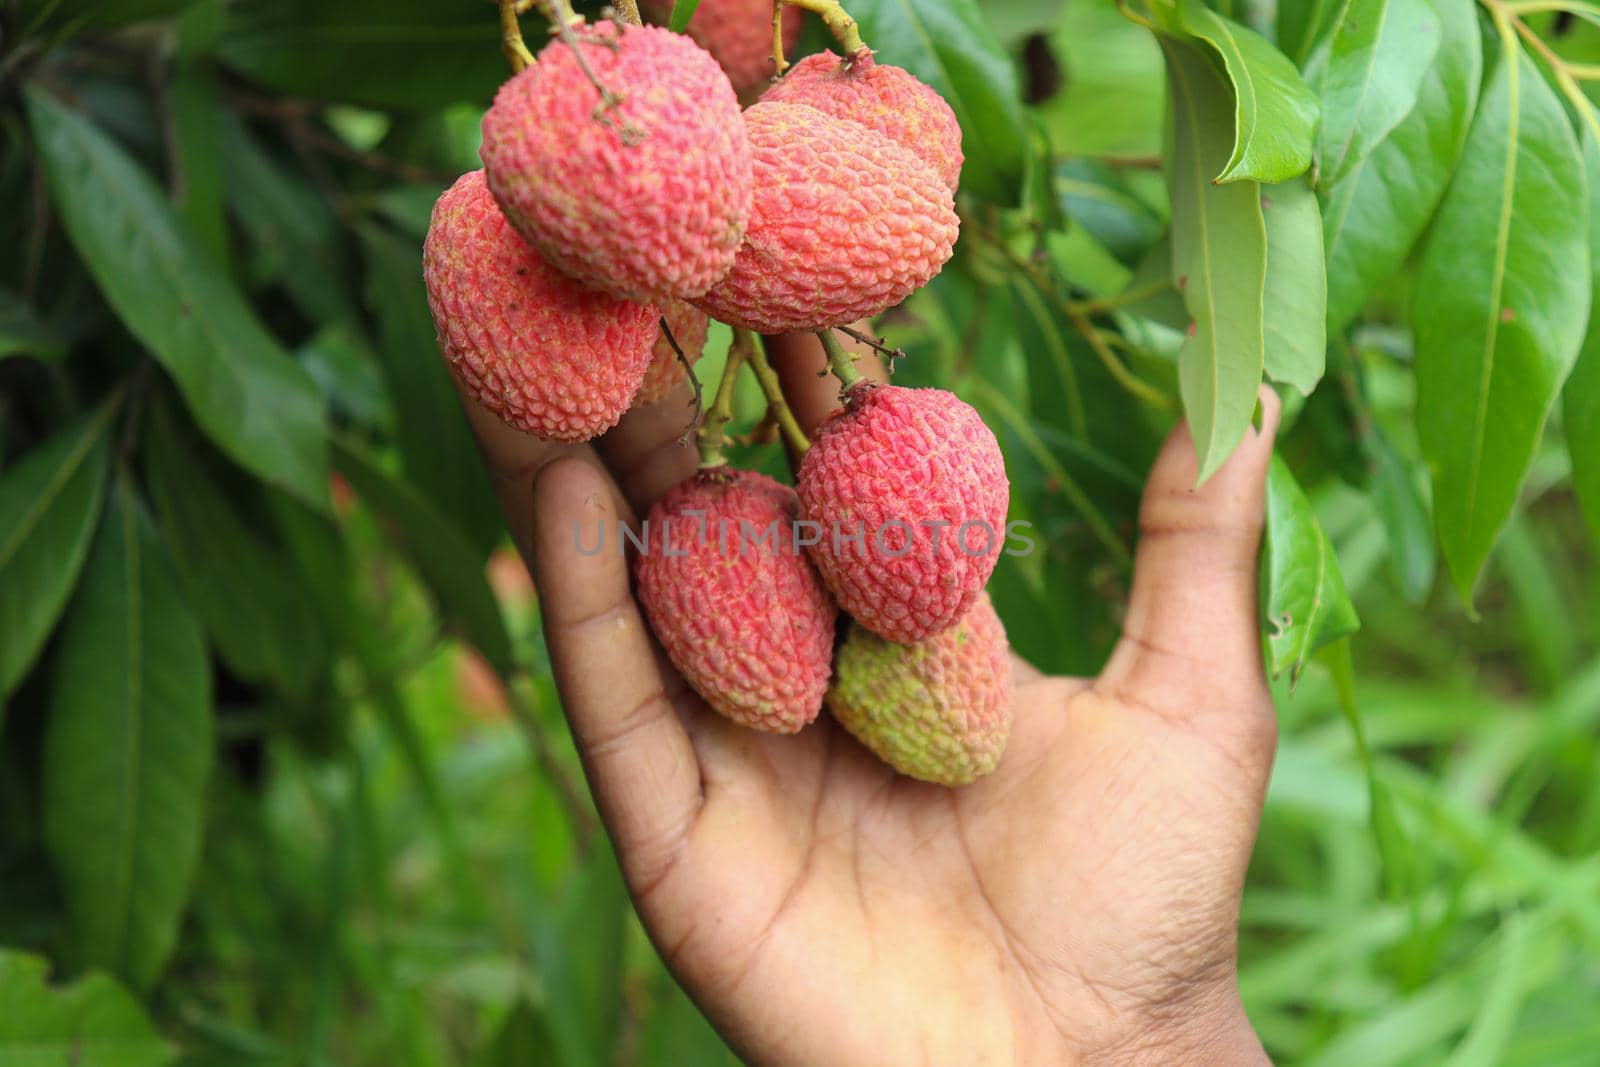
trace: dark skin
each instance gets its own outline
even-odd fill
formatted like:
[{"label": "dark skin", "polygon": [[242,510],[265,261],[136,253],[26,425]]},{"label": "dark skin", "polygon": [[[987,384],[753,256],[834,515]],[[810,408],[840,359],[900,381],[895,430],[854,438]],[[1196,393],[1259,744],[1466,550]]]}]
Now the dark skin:
[{"label": "dark skin", "polygon": [[[1175,430],[1154,466],[1145,494],[1134,582],[1123,637],[1097,679],[1046,677],[1016,658],[1015,729],[996,772],[958,791],[898,777],[824,715],[797,736],[768,736],[735,726],[709,710],[658,651],[631,595],[626,562],[611,551],[583,557],[573,549],[573,524],[630,520],[696,467],[695,449],[677,444],[687,419],[687,389],[677,398],[635,411],[591,446],[553,446],[509,430],[471,401],[466,402],[517,544],[534,573],[552,665],[585,770],[641,918],[668,966],[732,1046],[752,1065],[1243,1064],[1268,1062],[1237,997],[1236,944],[1240,897],[1276,743],[1276,718],[1263,675],[1256,615],[1256,561],[1277,400],[1263,391],[1264,424],[1202,489],[1192,490],[1196,459],[1185,427]],[[814,428],[838,402],[815,337],[794,334],[769,343],[797,419]]]}]

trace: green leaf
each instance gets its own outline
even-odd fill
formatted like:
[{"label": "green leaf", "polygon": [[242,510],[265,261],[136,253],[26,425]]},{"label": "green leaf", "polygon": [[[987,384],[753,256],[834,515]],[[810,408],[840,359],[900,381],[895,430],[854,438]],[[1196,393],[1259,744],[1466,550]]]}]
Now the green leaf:
[{"label": "green leaf", "polygon": [[1172,205],[1174,279],[1193,322],[1179,354],[1180,391],[1199,460],[1199,481],[1209,478],[1242,439],[1255,409],[1264,361],[1264,305],[1267,241],[1258,183],[1240,180],[1220,185],[1209,180],[1228,155],[1233,123],[1225,84],[1205,54],[1178,40],[1162,39],[1168,65],[1172,113],[1172,148],[1168,156],[1168,181]]},{"label": "green leaf", "polygon": [[1305,178],[1296,178],[1261,190],[1261,201],[1267,237],[1267,267],[1264,286],[1264,372],[1274,380],[1291,385],[1304,395],[1309,395],[1323,375],[1325,358],[1326,279],[1321,215],[1316,197]]},{"label": "green leaf", "polygon": [[740,1063],[695,1004],[669,976],[662,975],[655,981],[651,1007],[642,1030],[639,1064],[655,1065],[692,1064],[696,1067],[736,1067]]},{"label": "green leaf", "polygon": [[65,345],[19,296],[7,289],[0,289],[0,358],[13,355],[29,355],[42,361],[53,362],[64,353]]},{"label": "green leaf", "polygon": [[1280,182],[1303,173],[1311,166],[1318,107],[1314,94],[1306,87],[1293,63],[1257,33],[1214,12],[1200,0],[1179,0],[1178,9],[1183,30],[1210,45],[1224,64],[1232,89],[1235,110],[1230,127],[1232,148],[1212,173],[1218,183],[1245,180]]},{"label": "green leaf", "polygon": [[1076,159],[1061,162],[1055,170],[1054,191],[1061,208],[1074,223],[1079,224],[1120,261],[1130,267],[1136,266],[1161,236],[1164,223],[1157,211],[1140,197],[1125,177],[1115,169],[1097,161]]},{"label": "green leaf", "polygon": [[674,0],[668,23],[668,27],[672,32],[681,33],[686,30],[695,13],[700,5],[700,0]]},{"label": "green leaf", "polygon": [[117,406],[109,402],[98,411],[61,430],[0,477],[0,634],[0,706],[32,665],[68,599],[84,562],[100,509],[107,462],[107,433]]},{"label": "green leaf", "polygon": [[1328,276],[1328,333],[1340,333],[1353,318],[1372,291],[1399,268],[1429,221],[1457,163],[1476,105],[1482,69],[1481,39],[1475,9],[1469,4],[1443,3],[1439,9],[1441,42],[1435,62],[1425,70],[1414,108],[1375,150],[1336,184],[1323,181],[1324,227]]},{"label": "green leaf", "polygon": [[227,205],[248,235],[254,252],[251,274],[254,280],[280,283],[298,307],[309,317],[322,323],[357,317],[352,284],[358,273],[346,239],[327,201],[304,174],[289,167],[267,151],[238,116],[229,111],[221,117],[220,146]]},{"label": "green leaf", "polygon": [[179,214],[198,245],[216,265],[226,270],[229,264],[229,240],[224,214],[220,139],[223,110],[214,59],[210,54],[221,28],[224,14],[221,0],[198,0],[179,21],[178,50],[167,93]]},{"label": "green leaf", "polygon": [[1287,465],[1275,454],[1269,469],[1266,496],[1266,530],[1262,557],[1264,612],[1270,654],[1268,667],[1274,678],[1288,669],[1292,681],[1297,681],[1307,661],[1323,647],[1358,630],[1359,620],[1349,598],[1336,554],[1309,502]]},{"label": "green leaf", "polygon": [[56,666],[56,684],[45,727],[42,779],[45,842],[62,884],[77,961],[113,972],[137,989],[149,988],[173,949],[199,855],[213,737],[210,670],[199,628],[186,609],[144,510],[125,482],[114,487],[86,566],[83,584],[68,613]]},{"label": "green leaf", "polygon": [[44,958],[0,948],[0,1064],[18,1067],[158,1067],[171,1061],[172,1053],[133,996],[111,979],[101,974],[89,974],[68,985],[49,985],[49,963]]},{"label": "green leaf", "polygon": [[1460,167],[1445,196],[1421,261],[1413,318],[1416,339],[1417,421],[1423,452],[1432,467],[1435,522],[1444,556],[1460,593],[1469,603],[1478,574],[1513,508],[1550,409],[1578,353],[1590,300],[1587,208],[1579,149],[1565,111],[1532,63],[1512,44],[1491,78],[1474,121]]},{"label": "green leaf", "polygon": [[507,73],[499,42],[499,27],[492,6],[469,0],[455,3],[432,0],[283,0],[275,3],[234,5],[218,51],[224,63],[243,75],[270,88],[301,97],[387,108],[424,108],[465,101],[487,101]]},{"label": "green leaf", "polygon": [[903,67],[937,91],[950,105],[962,129],[964,160],[961,188],[1002,204],[1016,204],[1026,156],[1026,134],[1019,82],[1015,68],[973,0],[852,0],[848,9],[858,21],[863,39],[875,50],[878,61]]},{"label": "green leaf", "polygon": [[[1596,539],[1600,542],[1600,315],[1594,310],[1600,307],[1600,276],[1591,280],[1594,289],[1587,334],[1577,362],[1563,390],[1563,414],[1567,444],[1573,467],[1573,480],[1579,500]],[[1600,263],[1600,142],[1593,129],[1584,126],[1583,153],[1589,210],[1589,243],[1592,269]]]},{"label": "green leaf", "polygon": [[569,1067],[612,1062],[622,1006],[621,995],[624,934],[630,911],[622,878],[610,847],[602,840],[593,847],[568,882],[556,907],[544,909],[534,920],[534,949],[547,997],[547,1019]]},{"label": "green leaf", "polygon": [[95,126],[41,91],[30,91],[27,98],[32,128],[55,205],[74,244],[113,310],[174,378],[198,423],[229,456],[249,471],[319,507],[327,507],[326,425],[321,399],[312,381],[261,325],[239,294],[185,235],[165,198],[137,163]]},{"label": "green leaf", "polygon": [[304,590],[299,587],[286,554],[256,533],[251,520],[241,513],[205,468],[205,449],[180,427],[177,414],[164,405],[156,405],[145,440],[148,483],[164,539],[168,544],[184,595],[232,672],[248,682],[272,682],[288,694],[304,697],[327,664],[327,642]]},{"label": "green leaf", "polygon": [[194,0],[23,0],[20,13],[26,37],[47,29],[65,28],[66,32],[75,32],[82,29],[105,29],[133,22],[159,18],[179,13]]},{"label": "green leaf", "polygon": [[1430,0],[1346,0],[1335,26],[1327,62],[1321,81],[1322,118],[1318,140],[1320,181],[1333,186],[1363,160],[1411,112],[1440,45],[1440,20]]},{"label": "green leaf", "polygon": [[504,1020],[492,1041],[475,1062],[475,1067],[528,1067],[533,1064],[556,1065],[561,1063],[561,1053],[548,1021],[541,1011],[524,1001],[519,1001]]},{"label": "green leaf", "polygon": [[1410,899],[1417,879],[1413,847],[1398,815],[1392,791],[1377,770],[1368,741],[1365,721],[1355,693],[1354,669],[1350,638],[1344,637],[1324,647],[1317,655],[1317,660],[1326,667],[1333,680],[1337,702],[1351,730],[1357,756],[1368,787],[1369,799],[1368,818],[1382,864],[1384,894],[1390,899]]},{"label": "green leaf", "polygon": [[483,556],[467,540],[460,529],[410,486],[386,473],[369,454],[351,440],[335,440],[335,465],[369,507],[392,522],[410,559],[438,599],[444,611],[456,621],[467,638],[502,676],[510,673],[513,652],[499,607],[484,575]]},{"label": "green leaf", "polygon": [[504,537],[504,522],[454,386],[438,350],[422,274],[420,243],[374,226],[362,226],[360,237],[366,269],[366,304],[377,324],[377,353],[396,415],[396,440],[407,479],[443,513],[451,517],[482,557]]},{"label": "green leaf", "polygon": [[1418,482],[1419,475],[1414,466],[1399,455],[1380,429],[1373,424],[1362,440],[1371,470],[1371,485],[1373,501],[1388,536],[1388,560],[1391,570],[1407,600],[1413,604],[1420,604],[1432,588],[1436,567],[1436,553],[1429,511]]}]

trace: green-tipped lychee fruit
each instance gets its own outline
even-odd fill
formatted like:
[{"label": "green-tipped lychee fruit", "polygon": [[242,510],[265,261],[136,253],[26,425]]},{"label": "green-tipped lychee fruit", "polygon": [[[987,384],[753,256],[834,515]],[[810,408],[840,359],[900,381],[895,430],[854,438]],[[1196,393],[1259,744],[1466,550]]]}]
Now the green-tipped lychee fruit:
[{"label": "green-tipped lychee fruit", "polygon": [[836,656],[833,680],[825,700],[832,715],[862,743],[899,772],[916,779],[951,786],[967,785],[995,769],[1012,728],[1012,671],[1004,628],[986,594],[981,594],[957,624],[913,645],[894,644],[853,623]]}]

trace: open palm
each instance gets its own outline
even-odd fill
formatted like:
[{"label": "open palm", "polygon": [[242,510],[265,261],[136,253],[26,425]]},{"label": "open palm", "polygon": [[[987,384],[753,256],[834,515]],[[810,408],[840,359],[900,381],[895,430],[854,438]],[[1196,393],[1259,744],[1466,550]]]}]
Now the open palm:
[{"label": "open palm", "polygon": [[[630,592],[625,561],[614,552],[580,556],[572,533],[638,513],[694,468],[693,449],[679,446],[686,409],[672,402],[638,410],[592,448],[551,447],[510,431],[468,403],[516,540],[535,573],[553,667],[585,767],[643,921],[671,970],[736,1048],[755,1064],[1204,1063],[1265,1062],[1237,1000],[1234,961],[1239,899],[1275,745],[1275,719],[1262,674],[1256,626],[1255,560],[1276,407],[1266,394],[1267,422],[1202,490],[1192,491],[1195,455],[1181,426],[1165,446],[1146,488],[1134,589],[1121,643],[1097,680],[1046,678],[1016,659],[1016,722],[1006,754],[994,774],[958,791],[899,778],[825,716],[796,737],[772,737],[735,726],[708,710],[655,648]],[[814,339],[791,336],[771,345],[797,417],[814,425],[835,403]]]}]

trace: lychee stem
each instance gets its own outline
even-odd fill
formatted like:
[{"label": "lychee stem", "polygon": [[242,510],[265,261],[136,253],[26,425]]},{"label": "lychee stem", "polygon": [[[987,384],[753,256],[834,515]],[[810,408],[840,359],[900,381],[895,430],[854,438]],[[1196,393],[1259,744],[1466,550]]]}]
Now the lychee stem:
[{"label": "lychee stem", "polygon": [[[866,47],[861,39],[857,22],[837,0],[777,0],[777,8],[785,3],[817,14],[841,45],[848,59],[854,57]],[[775,54],[775,58],[779,58],[780,49]]]},{"label": "lychee stem", "polygon": [[635,0],[612,0],[612,5],[615,9],[618,16],[624,23],[635,26],[642,25],[642,20]]},{"label": "lychee stem", "polygon": [[783,434],[794,457],[802,456],[810,446],[809,440],[795,418],[784,396],[779,378],[771,366],[761,345],[752,339],[749,345],[751,368],[761,387],[768,404],[768,412]]},{"label": "lychee stem", "polygon": [[726,466],[728,461],[722,452],[727,442],[726,425],[731,420],[734,390],[740,368],[750,356],[754,347],[753,335],[748,331],[736,331],[728,350],[727,359],[712,403],[696,436],[696,443],[700,456],[699,469],[706,470]]},{"label": "lychee stem", "polygon": [[784,54],[783,35],[783,0],[774,0],[772,6],[773,12],[772,21],[773,35],[772,52],[774,60],[776,75],[782,75],[789,66]]},{"label": "lychee stem", "polygon": [[513,74],[517,73],[534,64],[534,58],[525,43],[521,33],[518,17],[519,0],[498,0],[502,43],[502,48]]},{"label": "lychee stem", "polygon": [[864,380],[864,376],[854,368],[854,356],[845,350],[831,329],[816,330],[828,360],[829,369],[840,382],[842,391],[847,391],[857,384]]}]

